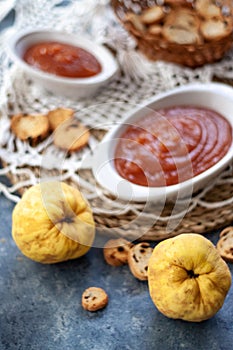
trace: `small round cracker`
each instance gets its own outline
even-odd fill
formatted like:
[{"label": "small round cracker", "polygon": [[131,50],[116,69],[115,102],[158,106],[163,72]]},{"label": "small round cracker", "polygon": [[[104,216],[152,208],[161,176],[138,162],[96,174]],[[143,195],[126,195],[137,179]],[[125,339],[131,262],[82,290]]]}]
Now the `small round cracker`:
[{"label": "small round cracker", "polygon": [[137,244],[132,247],[131,248],[128,255],[128,262],[131,273],[138,279],[143,281],[148,279],[148,263],[153,251],[153,248],[146,242],[142,242],[138,244]]},{"label": "small round cracker", "polygon": [[230,227],[227,227],[223,230],[220,233],[219,239],[217,243],[216,247],[223,259],[230,262],[233,262],[233,228],[232,226],[228,226]]},{"label": "small round cracker", "polygon": [[216,17],[221,17],[221,9],[220,7],[216,5],[216,1],[214,0],[197,0],[195,6],[196,9],[199,14],[205,18],[208,19]]},{"label": "small round cracker", "polygon": [[108,304],[108,296],[106,292],[101,288],[97,287],[89,287],[83,292],[82,297],[82,307],[86,310],[94,312],[103,308]]},{"label": "small round cracker", "polygon": [[72,152],[76,151],[82,148],[88,143],[90,135],[90,133],[87,127],[82,124],[77,120],[74,118],[72,118],[62,123],[54,132],[53,137],[53,141],[55,145],[59,148],[67,151]]},{"label": "small round cracker", "polygon": [[150,8],[149,8],[143,11],[143,12],[140,17],[142,23],[147,24],[151,24],[156,23],[161,20],[164,16],[165,14],[161,6],[155,6]]},{"label": "small round cracker", "polygon": [[117,239],[112,239],[108,241],[107,242],[104,246],[103,250],[104,258],[107,263],[112,266],[120,266],[128,263],[128,253],[133,244],[125,239],[121,238]]},{"label": "small round cracker", "polygon": [[175,11],[170,14],[166,17],[165,23],[162,32],[163,36],[167,39],[168,42],[174,43],[182,45],[198,44],[201,42],[201,38],[199,32],[200,21],[193,13],[190,9],[181,9],[176,11]]},{"label": "small round cracker", "polygon": [[231,33],[232,29],[231,25],[229,25],[228,21],[225,21],[217,19],[209,19],[211,20],[207,20],[202,23],[200,29],[203,36],[206,40],[219,40],[227,36]]},{"label": "small round cracker", "polygon": [[46,137],[48,135],[49,129],[49,124],[47,116],[40,114],[36,115],[19,114],[12,116],[11,123],[11,129],[12,131],[20,140],[25,141],[29,141],[33,144],[35,144]]},{"label": "small round cracker", "polygon": [[74,116],[74,111],[73,109],[65,108],[57,108],[53,110],[52,110],[47,113],[47,116],[49,121],[50,129],[53,131],[64,122],[68,120]]}]

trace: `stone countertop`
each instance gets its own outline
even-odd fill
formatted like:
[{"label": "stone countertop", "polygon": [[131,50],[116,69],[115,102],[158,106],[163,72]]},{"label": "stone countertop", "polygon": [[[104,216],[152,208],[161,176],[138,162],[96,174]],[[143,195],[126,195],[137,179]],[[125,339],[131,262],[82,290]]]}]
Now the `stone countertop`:
[{"label": "stone countertop", "polygon": [[[233,329],[232,325],[233,313],[233,292],[232,287],[221,310],[210,320],[199,323],[190,323],[179,320],[168,319],[156,310],[149,296],[147,282],[141,282],[133,277],[127,266],[117,267],[112,267],[106,264],[103,258],[102,249],[92,248],[83,258],[53,265],[43,265],[32,261],[22,255],[11,238],[11,216],[14,204],[0,195],[0,220],[1,224],[0,239],[0,350],[71,350],[75,349],[82,350],[176,350],[180,349],[191,350],[232,350]],[[81,303],[82,292],[89,286],[98,286],[104,288],[109,296],[109,305],[104,309],[93,313],[83,310]],[[218,236],[217,232],[206,235],[216,244]],[[232,272],[233,265],[229,265]]]}]

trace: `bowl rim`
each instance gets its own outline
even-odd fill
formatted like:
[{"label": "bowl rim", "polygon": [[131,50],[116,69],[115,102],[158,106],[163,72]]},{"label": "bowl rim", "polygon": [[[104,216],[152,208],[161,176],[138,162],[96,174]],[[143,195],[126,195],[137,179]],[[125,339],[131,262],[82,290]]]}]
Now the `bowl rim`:
[{"label": "bowl rim", "polygon": [[[233,103],[233,88],[221,83],[191,83],[184,86],[175,88],[155,96],[143,103],[138,107],[134,108],[119,122],[115,123],[113,128],[109,131],[98,145],[97,148],[94,152],[92,166],[92,171],[96,180],[101,186],[109,191],[113,195],[123,200],[129,200],[137,202],[156,201],[162,200],[174,197],[179,193],[184,194],[193,194],[193,188],[203,181],[208,178],[213,178],[215,174],[227,167],[227,165],[233,160],[233,114],[231,118],[225,117],[230,123],[232,130],[232,142],[226,154],[215,164],[203,172],[185,181],[174,185],[159,187],[150,187],[142,186],[132,183],[120,176],[114,166],[110,164],[110,141],[114,140],[123,131],[121,131],[125,124],[135,118],[136,115],[145,108],[149,108],[163,99],[169,99],[169,97],[179,94],[184,94],[188,92],[196,93],[207,92],[212,94],[214,93],[229,99]],[[113,188],[117,183],[122,182],[131,186],[132,190],[130,194],[124,191],[122,193]],[[98,171],[104,163],[106,176],[101,172]],[[114,145],[111,151],[111,153],[114,153]],[[188,107],[193,103],[187,102]],[[207,104],[206,108],[211,109]],[[203,104],[201,108],[205,108]]]},{"label": "bowl rim", "polygon": [[[93,41],[83,35],[79,36],[73,33],[69,33],[64,31],[47,29],[28,29],[19,31],[11,36],[7,44],[8,51],[11,58],[18,63],[23,70],[38,78],[57,83],[77,86],[78,85],[85,86],[89,85],[94,86],[106,81],[114,76],[120,68],[114,56],[108,48],[103,45]],[[41,36],[40,40],[34,38],[35,42],[57,41],[62,43],[66,43],[83,48],[93,55],[100,63],[102,67],[102,71],[93,77],[81,78],[73,78],[60,76],[37,69],[24,61],[22,57],[17,51],[17,45],[21,42],[26,41],[37,36]],[[48,39],[53,35],[54,39]]]}]

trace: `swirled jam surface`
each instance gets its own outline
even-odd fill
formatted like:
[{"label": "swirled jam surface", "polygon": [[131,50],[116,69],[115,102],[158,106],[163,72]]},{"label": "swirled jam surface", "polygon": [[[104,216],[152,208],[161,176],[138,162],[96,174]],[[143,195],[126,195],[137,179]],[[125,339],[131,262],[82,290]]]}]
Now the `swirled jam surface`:
[{"label": "swirled jam surface", "polygon": [[185,181],[203,172],[218,162],[227,152],[232,142],[232,129],[230,124],[225,118],[215,111],[203,108],[199,108],[190,106],[176,106],[170,108],[153,111],[127,127],[120,137],[115,150],[114,164],[117,171],[121,176],[131,182],[142,186],[159,187],[159,186],[172,185]]},{"label": "swirled jam surface", "polygon": [[79,47],[63,43],[57,42],[42,42],[33,45],[27,49],[23,57],[24,60],[30,65],[36,68],[45,72],[60,76],[72,78],[85,78],[94,76],[101,72],[102,68],[98,60],[91,53],[84,49]]}]

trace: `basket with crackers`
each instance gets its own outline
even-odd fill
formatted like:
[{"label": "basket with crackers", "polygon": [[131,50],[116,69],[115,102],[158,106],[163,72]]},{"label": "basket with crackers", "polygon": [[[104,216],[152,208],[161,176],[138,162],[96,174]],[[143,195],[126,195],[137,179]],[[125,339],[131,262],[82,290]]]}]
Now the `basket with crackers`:
[{"label": "basket with crackers", "polygon": [[197,67],[220,60],[231,47],[233,39],[233,5],[231,0],[143,0],[139,1],[135,0],[112,0],[111,4],[118,18],[125,28],[136,40],[138,48],[143,53],[151,60],[163,60],[191,67]]}]

